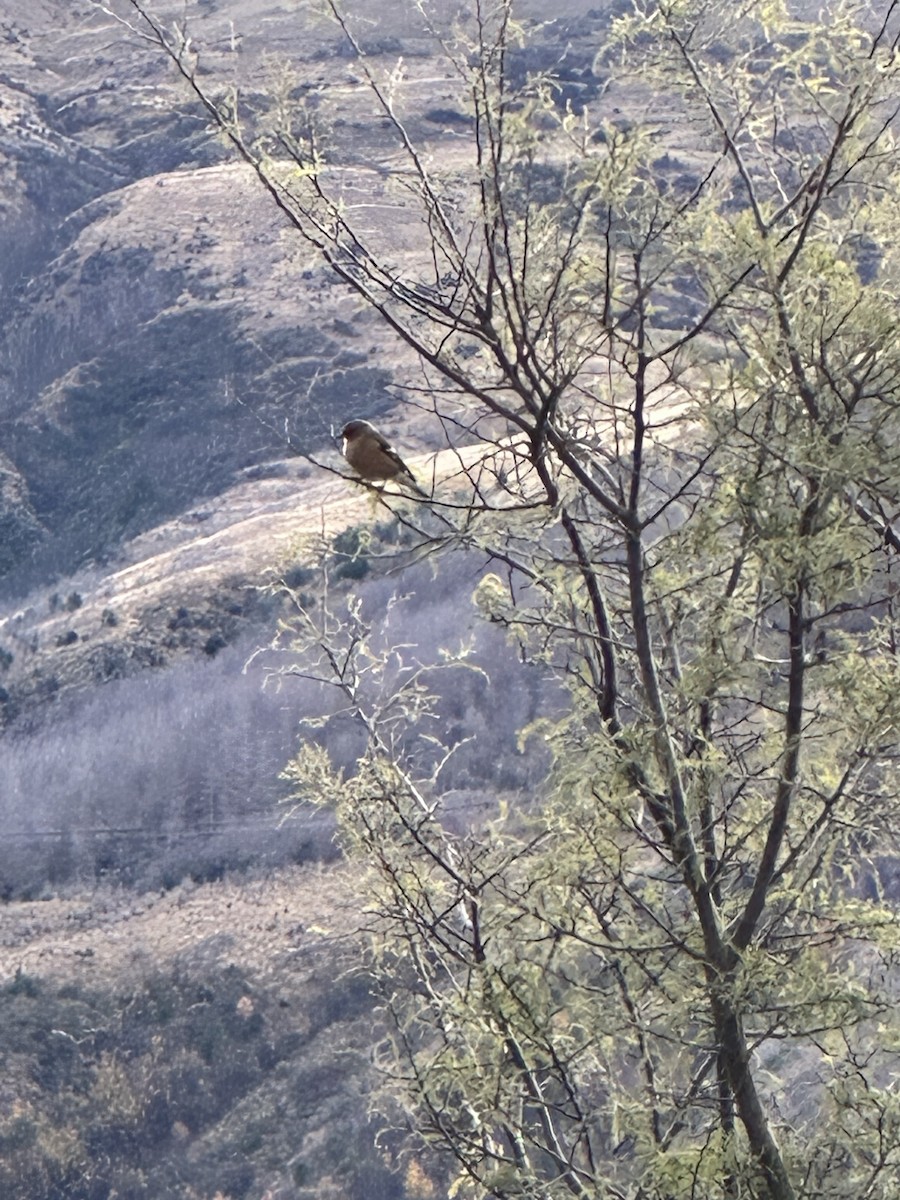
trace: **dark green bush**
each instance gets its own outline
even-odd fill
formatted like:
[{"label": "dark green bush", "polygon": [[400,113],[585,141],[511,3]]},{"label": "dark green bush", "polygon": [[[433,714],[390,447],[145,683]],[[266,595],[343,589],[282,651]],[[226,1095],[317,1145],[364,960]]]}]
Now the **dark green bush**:
[{"label": "dark green bush", "polygon": [[335,536],[332,545],[336,560],[335,575],[337,579],[359,580],[366,576],[372,567],[366,555],[370,547],[371,541],[369,530],[362,526],[354,526],[342,531]]},{"label": "dark green bush", "polygon": [[358,580],[363,578],[370,572],[371,568],[370,562],[366,558],[359,557],[344,561],[336,568],[335,575],[337,579]]},{"label": "dark green bush", "polygon": [[282,581],[284,585],[292,590],[299,589],[312,582],[316,576],[316,572],[309,567],[302,564],[295,564],[283,572],[282,577]]},{"label": "dark green bush", "polygon": [[219,651],[227,646],[227,641],[221,632],[217,631],[208,637],[203,646],[204,653],[210,657],[214,657]]}]

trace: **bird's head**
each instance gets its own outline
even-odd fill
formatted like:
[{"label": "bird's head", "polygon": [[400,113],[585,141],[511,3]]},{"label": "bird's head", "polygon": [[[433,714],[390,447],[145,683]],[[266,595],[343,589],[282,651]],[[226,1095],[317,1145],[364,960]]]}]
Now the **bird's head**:
[{"label": "bird's head", "polygon": [[341,430],[341,436],[346,440],[351,440],[364,434],[375,434],[376,431],[373,425],[367,421],[359,419],[355,419],[346,423]]}]

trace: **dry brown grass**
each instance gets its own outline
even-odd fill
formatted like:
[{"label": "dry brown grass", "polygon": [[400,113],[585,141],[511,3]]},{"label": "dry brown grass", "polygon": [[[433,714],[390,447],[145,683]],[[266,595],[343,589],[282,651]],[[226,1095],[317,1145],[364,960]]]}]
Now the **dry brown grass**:
[{"label": "dry brown grass", "polygon": [[40,901],[11,903],[0,909],[0,982],[8,982],[18,974],[40,976],[56,984],[71,981],[102,988],[180,966],[214,969],[236,964],[262,986],[287,986],[313,960],[357,936],[361,905],[353,898],[350,874],[346,866],[284,867],[258,879],[236,878],[201,884],[187,883],[164,893],[137,894],[122,888],[97,887],[88,892]]}]

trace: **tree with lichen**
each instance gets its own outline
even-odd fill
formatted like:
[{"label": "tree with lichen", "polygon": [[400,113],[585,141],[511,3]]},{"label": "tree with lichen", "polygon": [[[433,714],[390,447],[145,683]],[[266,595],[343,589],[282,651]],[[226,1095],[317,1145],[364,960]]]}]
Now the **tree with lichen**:
[{"label": "tree with lichen", "polygon": [[883,865],[897,851],[900,664],[895,603],[900,497],[900,353],[895,334],[900,275],[897,252],[899,15],[893,7],[839,2],[809,21],[791,4],[644,0],[609,24],[597,49],[591,102],[561,101],[558,64],[528,72],[522,50],[537,35],[507,1],[473,1],[452,25],[422,2],[412,9],[471,123],[466,155],[445,164],[417,139],[402,64],[387,72],[337,0],[326,3],[395,145],[396,163],[377,186],[418,223],[416,258],[372,238],[365,202],[352,201],[354,167],[327,124],[328,95],[305,107],[287,85],[244,114],[181,28],[165,27],[142,0],[123,1],[117,17],[165,53],[297,234],[417,357],[420,375],[402,382],[455,457],[453,478],[438,475],[431,503],[382,496],[429,547],[486,555],[490,566],[474,596],[486,619],[503,624],[520,652],[554,670],[569,692],[567,709],[522,732],[550,747],[553,766],[522,804],[463,834],[442,819],[440,772],[449,749],[434,732],[431,672],[469,669],[465,659],[424,663],[388,637],[389,621],[352,602],[300,608],[288,636],[301,673],[334,688],[366,733],[366,750],[347,779],[310,740],[289,770],[298,794],[336,807],[345,852],[359,861],[369,905],[373,978],[384,1003],[384,1105],[455,1163],[454,1197],[611,1197],[638,1200],[895,1196],[900,1186],[896,898],[885,891]]}]

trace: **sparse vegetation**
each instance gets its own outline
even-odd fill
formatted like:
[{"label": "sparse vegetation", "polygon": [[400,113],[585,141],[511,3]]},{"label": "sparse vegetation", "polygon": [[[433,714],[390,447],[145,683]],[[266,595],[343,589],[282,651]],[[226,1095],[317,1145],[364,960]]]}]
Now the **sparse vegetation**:
[{"label": "sparse vegetation", "polygon": [[[215,634],[191,628],[200,660],[173,662],[160,672],[155,656],[144,673],[132,662],[128,642],[92,650],[93,670],[107,682],[91,693],[64,694],[59,712],[7,739],[0,761],[0,797],[5,835],[0,845],[0,883],[7,900],[104,880],[139,889],[177,886],[184,878],[212,878],[265,864],[333,858],[332,821],[310,814],[279,829],[277,804],[287,790],[277,775],[289,757],[298,721],[320,714],[321,699],[295,681],[279,689],[262,687],[271,659],[262,655],[244,667],[263,634],[254,634],[209,656],[202,654],[203,642]],[[490,782],[512,791],[528,779],[532,759],[516,750],[517,728],[533,719],[539,705],[540,677],[508,661],[501,634],[484,630],[473,642],[479,663],[513,695],[500,720],[494,715],[495,742],[480,738],[463,746],[444,771],[447,787],[471,789],[474,798]],[[425,644],[433,636],[453,643],[477,620],[469,602],[471,568],[462,561],[443,564],[439,591],[430,590],[431,567],[407,578],[414,592],[402,608],[410,637]],[[447,726],[461,742],[483,727],[493,705],[484,678],[473,674],[464,687],[457,685],[442,701]],[[358,747],[337,727],[326,739],[337,757],[350,766]],[[359,594],[366,603],[382,603],[383,589],[394,585],[370,575]],[[46,696],[60,698],[60,683],[48,676]],[[14,711],[18,699],[7,689],[0,699]],[[50,652],[56,662],[74,652],[74,646]],[[300,594],[301,605],[314,612],[319,601]]]},{"label": "sparse vegetation", "polygon": [[[5,1065],[5,1089],[17,1099],[0,1107],[0,1190],[6,1200],[87,1200],[116,1195],[145,1200],[174,1196],[260,1196],[274,1184],[283,1200],[304,1200],[309,1194],[296,1179],[322,1179],[321,1149],[316,1147],[317,1112],[340,1113],[343,1144],[329,1143],[328,1160],[333,1186],[323,1185],[316,1195],[402,1200],[408,1195],[381,1162],[363,1111],[353,1114],[353,1081],[372,1006],[366,989],[314,967],[304,972],[310,1006],[300,1032],[294,1007],[278,1002],[289,979],[271,975],[264,984],[236,966],[212,967],[199,961],[169,969],[132,970],[130,982],[60,982],[20,971],[0,991],[0,1053]],[[305,1128],[311,1129],[306,1171],[296,1169]],[[377,1193],[364,1190],[377,1178]]]}]

